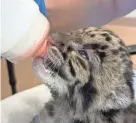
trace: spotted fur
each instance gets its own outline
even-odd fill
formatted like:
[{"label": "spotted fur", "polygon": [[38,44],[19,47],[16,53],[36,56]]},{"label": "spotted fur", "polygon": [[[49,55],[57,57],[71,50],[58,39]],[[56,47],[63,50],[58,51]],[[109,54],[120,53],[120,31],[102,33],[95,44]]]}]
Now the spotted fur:
[{"label": "spotted fur", "polygon": [[51,101],[46,104],[44,108],[39,115],[38,119],[35,120],[34,123],[130,123],[126,119],[126,115],[131,117],[131,123],[136,123],[136,112],[131,110],[130,106],[136,107],[134,104],[132,106],[133,99],[132,78],[133,74],[132,69],[132,62],[127,51],[127,49],[121,39],[116,35],[112,32],[108,30],[100,28],[96,28],[88,27],[90,28],[81,29],[68,33],[56,33],[51,36],[57,41],[51,46],[50,46],[46,55],[44,58],[38,58],[34,60],[33,65],[33,69],[39,79],[43,82],[50,88],[53,98]]}]

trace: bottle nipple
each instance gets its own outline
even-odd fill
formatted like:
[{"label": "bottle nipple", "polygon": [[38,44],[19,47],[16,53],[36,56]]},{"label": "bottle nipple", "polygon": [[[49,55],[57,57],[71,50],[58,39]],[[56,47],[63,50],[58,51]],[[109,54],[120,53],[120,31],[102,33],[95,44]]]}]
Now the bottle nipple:
[{"label": "bottle nipple", "polygon": [[47,51],[48,47],[52,44],[53,44],[54,41],[53,40],[49,35],[48,39],[43,42],[38,48],[34,56],[35,57],[44,57]]}]

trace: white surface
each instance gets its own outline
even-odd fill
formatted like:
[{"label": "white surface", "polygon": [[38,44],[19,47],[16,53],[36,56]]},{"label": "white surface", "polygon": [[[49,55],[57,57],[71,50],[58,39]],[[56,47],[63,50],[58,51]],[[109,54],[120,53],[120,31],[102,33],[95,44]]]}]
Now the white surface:
[{"label": "white surface", "polygon": [[136,9],[130,13],[124,17],[128,18],[136,18]]},{"label": "white surface", "polygon": [[45,85],[42,85],[35,87],[31,89],[24,91],[15,95],[1,101],[1,113],[2,113],[1,117],[1,121],[0,123],[30,123],[31,120],[32,122],[33,117],[37,115],[37,114],[44,106],[44,105],[51,97],[49,90]]}]

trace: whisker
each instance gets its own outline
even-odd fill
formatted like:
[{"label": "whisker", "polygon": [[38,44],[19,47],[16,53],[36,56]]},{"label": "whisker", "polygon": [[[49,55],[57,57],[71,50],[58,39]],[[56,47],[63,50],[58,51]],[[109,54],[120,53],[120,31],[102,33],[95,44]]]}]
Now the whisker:
[{"label": "whisker", "polygon": [[[45,59],[49,61],[46,63],[46,68],[51,70],[52,71],[56,72],[56,74],[58,74],[60,69],[57,67],[61,65],[61,61],[60,60],[56,58],[56,59],[52,57],[51,57],[48,55],[46,55]],[[52,61],[53,61],[56,60],[57,62],[52,63]]]}]

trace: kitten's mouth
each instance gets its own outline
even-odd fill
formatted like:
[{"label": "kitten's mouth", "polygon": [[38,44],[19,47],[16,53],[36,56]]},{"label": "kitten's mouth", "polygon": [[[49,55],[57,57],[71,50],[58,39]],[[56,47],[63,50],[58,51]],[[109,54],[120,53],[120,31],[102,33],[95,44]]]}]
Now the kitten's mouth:
[{"label": "kitten's mouth", "polygon": [[55,73],[57,73],[63,64],[64,62],[63,58],[60,52],[56,47],[52,46],[51,45],[48,49],[48,50],[45,56],[44,55],[44,59],[43,57],[38,57],[33,60],[33,64],[32,65],[33,71],[40,80],[41,78],[41,80],[49,75],[49,76]]}]

